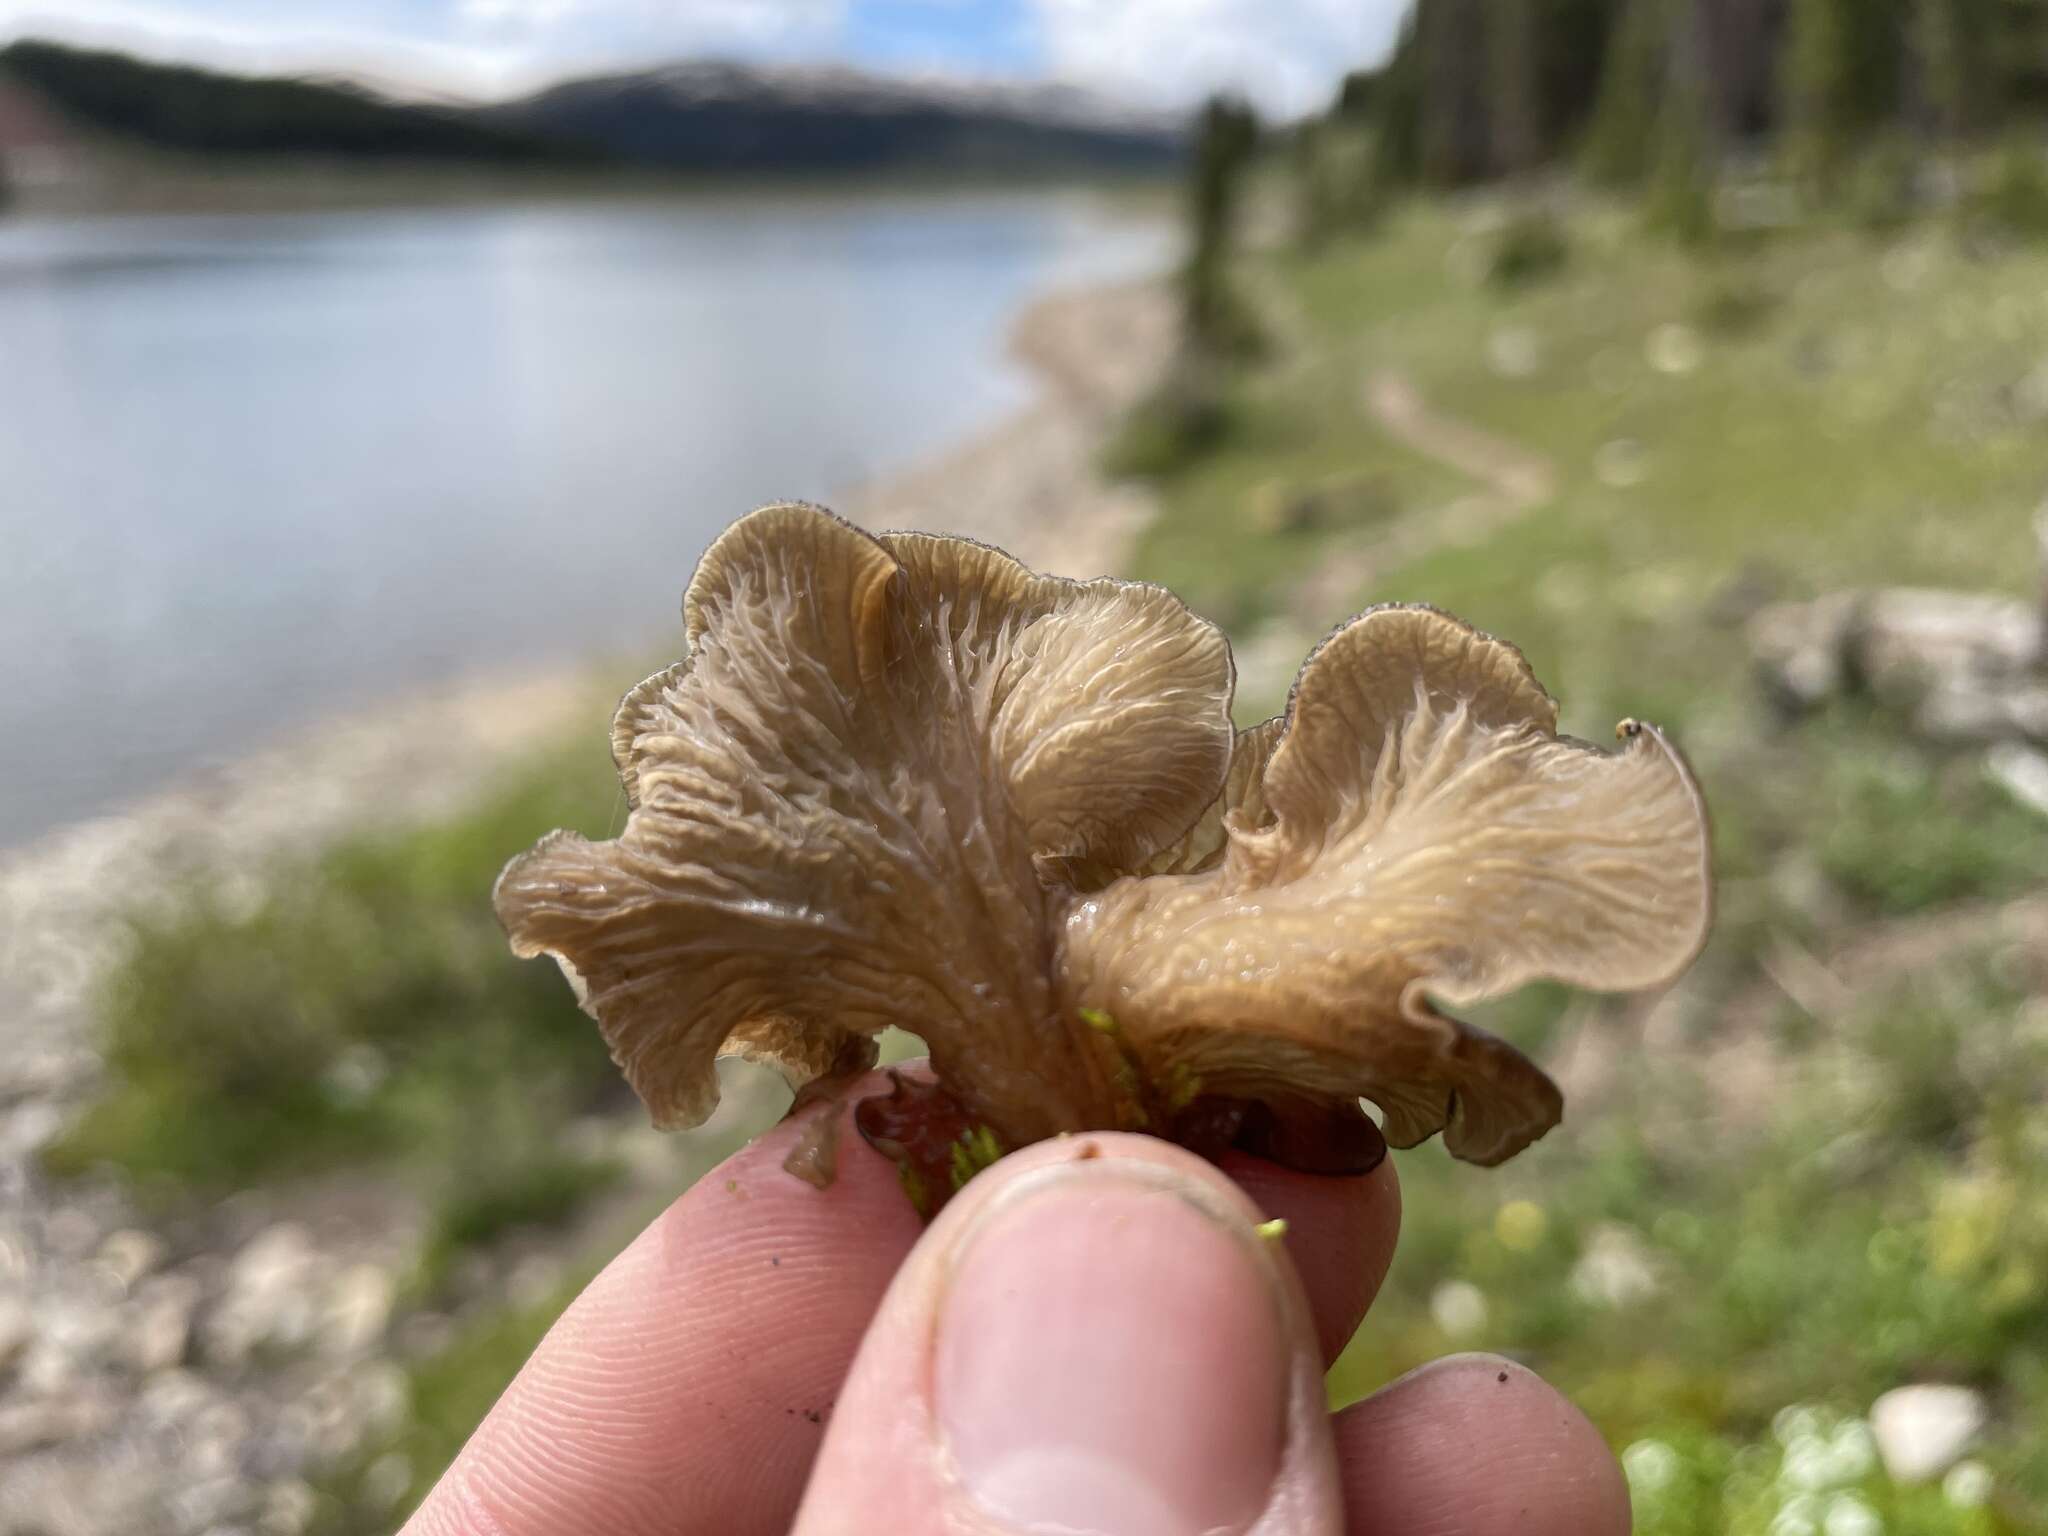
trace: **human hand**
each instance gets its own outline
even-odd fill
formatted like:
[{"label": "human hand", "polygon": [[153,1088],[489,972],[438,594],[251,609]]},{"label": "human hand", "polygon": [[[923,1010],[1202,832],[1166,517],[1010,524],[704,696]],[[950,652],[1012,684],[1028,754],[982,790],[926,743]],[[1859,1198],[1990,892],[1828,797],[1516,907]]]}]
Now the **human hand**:
[{"label": "human hand", "polygon": [[[1400,1201],[1391,1160],[1365,1178],[1317,1178],[1234,1157],[1223,1172],[1167,1143],[1130,1135],[1083,1135],[1026,1148],[981,1174],[923,1231],[887,1162],[842,1124],[838,1181],[821,1193],[781,1170],[795,1128],[782,1125],[706,1176],[653,1223],[566,1311],[401,1536],[1209,1536],[1626,1536],[1627,1491],[1610,1453],[1585,1418],[1534,1375],[1498,1357],[1460,1356],[1423,1368],[1334,1417],[1324,1411],[1322,1371],[1364,1315],[1393,1255]],[[1278,1243],[1253,1231],[1269,1215],[1289,1223]]]}]

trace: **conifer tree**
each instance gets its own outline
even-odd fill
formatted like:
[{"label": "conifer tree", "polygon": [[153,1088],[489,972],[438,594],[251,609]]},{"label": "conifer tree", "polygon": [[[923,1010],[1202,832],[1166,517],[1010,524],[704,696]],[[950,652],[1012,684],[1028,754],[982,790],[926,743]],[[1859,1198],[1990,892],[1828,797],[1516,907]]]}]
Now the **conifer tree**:
[{"label": "conifer tree", "polygon": [[1823,198],[1836,195],[1861,139],[1897,118],[1901,106],[1906,18],[1901,0],[1793,0],[1781,71],[1782,113],[1792,165]]},{"label": "conifer tree", "polygon": [[1597,182],[1616,187],[1641,185],[1655,164],[1659,112],[1667,84],[1669,45],[1668,0],[1624,0],[1609,39],[1598,98],[1586,137],[1582,159],[1585,173]]},{"label": "conifer tree", "polygon": [[1539,0],[1492,0],[1485,14],[1485,40],[1491,66],[1490,116],[1487,172],[1494,175],[1512,175],[1534,169],[1545,157],[1545,103],[1543,99],[1543,38]]},{"label": "conifer tree", "polygon": [[2003,9],[2000,0],[1915,0],[1911,41],[1915,70],[1929,126],[1941,137],[1953,140],[1974,137],[1996,129],[2002,115],[2004,88],[1998,54]]},{"label": "conifer tree", "polygon": [[1212,349],[1229,349],[1243,340],[1244,318],[1229,279],[1228,268],[1243,183],[1258,137],[1257,122],[1249,106],[1236,98],[1212,97],[1201,113],[1195,137],[1190,180],[1191,253],[1183,277],[1184,326],[1189,342]]}]

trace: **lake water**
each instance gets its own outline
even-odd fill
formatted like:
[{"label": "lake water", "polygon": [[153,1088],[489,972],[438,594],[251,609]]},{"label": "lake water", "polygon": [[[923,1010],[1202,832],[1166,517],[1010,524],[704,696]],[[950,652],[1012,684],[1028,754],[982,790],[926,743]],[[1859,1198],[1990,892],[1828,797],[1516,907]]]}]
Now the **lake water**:
[{"label": "lake water", "polygon": [[1164,224],[1117,215],[1080,193],[969,196],[747,197],[297,215],[0,222],[0,845],[120,803],[313,718],[454,674],[645,649],[670,616],[696,554],[726,520],[765,499],[828,496],[996,419],[1028,398],[1030,382],[1003,351],[1014,313],[1039,290],[1156,268],[1171,252]]}]

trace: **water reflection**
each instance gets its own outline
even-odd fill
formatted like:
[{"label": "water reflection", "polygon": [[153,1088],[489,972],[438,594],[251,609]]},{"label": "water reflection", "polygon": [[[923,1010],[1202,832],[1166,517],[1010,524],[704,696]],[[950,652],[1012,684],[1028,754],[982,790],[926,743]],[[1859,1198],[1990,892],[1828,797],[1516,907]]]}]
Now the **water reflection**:
[{"label": "water reflection", "polygon": [[769,497],[822,497],[999,415],[1024,399],[1029,384],[1003,354],[1005,325],[1029,292],[1160,264],[1169,231],[1072,193],[955,197],[743,197],[285,216],[22,222],[0,227],[0,532],[13,556],[1,570],[0,845],[140,791],[297,721],[451,673],[643,647],[708,535],[738,510]]}]

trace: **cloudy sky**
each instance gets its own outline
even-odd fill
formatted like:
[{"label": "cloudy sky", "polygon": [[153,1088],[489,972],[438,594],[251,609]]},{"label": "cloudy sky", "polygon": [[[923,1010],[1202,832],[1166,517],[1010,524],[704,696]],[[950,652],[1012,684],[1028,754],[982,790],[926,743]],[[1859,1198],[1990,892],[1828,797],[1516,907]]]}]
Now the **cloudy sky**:
[{"label": "cloudy sky", "polygon": [[1408,0],[0,0],[0,36],[49,35],[247,69],[339,68],[411,85],[483,95],[508,93],[572,71],[706,54],[801,62],[839,61],[900,71],[1069,80],[1147,105],[1179,106],[1221,86],[1243,91],[1271,113],[1288,114],[1320,106],[1343,71],[1386,52]]}]

